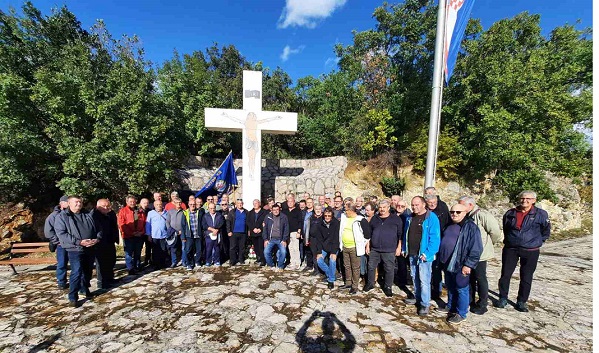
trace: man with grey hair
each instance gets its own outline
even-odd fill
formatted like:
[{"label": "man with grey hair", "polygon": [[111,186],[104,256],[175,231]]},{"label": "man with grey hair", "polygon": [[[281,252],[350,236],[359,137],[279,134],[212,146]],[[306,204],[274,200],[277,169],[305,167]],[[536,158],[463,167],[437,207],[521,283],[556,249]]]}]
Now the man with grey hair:
[{"label": "man with grey hair", "polygon": [[502,253],[502,263],[501,276],[499,280],[499,299],[494,305],[499,308],[504,308],[507,304],[510,281],[512,274],[520,260],[520,282],[515,310],[528,313],[527,301],[529,297],[534,272],[536,269],[541,247],[550,235],[551,226],[548,214],[545,210],[535,207],[537,196],[535,192],[530,190],[525,190],[518,195],[519,205],[507,211],[503,218],[504,247]]},{"label": "man with grey hair", "polygon": [[[446,212],[443,208],[439,206],[439,201],[438,196],[429,194],[424,196],[426,203],[428,211],[429,210],[436,214],[439,221],[441,233],[442,236],[446,227],[452,223],[451,219],[449,215],[449,211]],[[431,298],[435,300],[439,300],[442,290],[442,274],[443,272],[438,257],[433,262],[432,269]]]},{"label": "man with grey hair", "polygon": [[356,212],[360,215],[364,217],[366,216],[364,205],[364,199],[362,196],[358,196],[355,200]]},{"label": "man with grey hair", "polygon": [[[483,248],[478,264],[472,269],[470,277],[470,295],[471,311],[476,314],[481,315],[487,312],[488,298],[488,283],[486,271],[487,267],[487,261],[494,257],[494,245],[503,241],[503,236],[498,223],[491,213],[478,207],[475,201],[472,197],[464,195],[458,199],[458,203],[466,207],[467,216],[471,218],[478,227],[480,231],[482,240]],[[475,301],[477,291],[479,298],[478,302]]]},{"label": "man with grey hair", "polygon": [[[425,188],[424,195],[426,198],[426,195],[433,195],[437,197],[437,201],[438,207],[440,211],[446,214],[449,214],[449,209],[446,203],[439,198],[436,188],[431,186],[432,187],[429,187]],[[448,225],[450,221],[451,220],[448,220]]]}]

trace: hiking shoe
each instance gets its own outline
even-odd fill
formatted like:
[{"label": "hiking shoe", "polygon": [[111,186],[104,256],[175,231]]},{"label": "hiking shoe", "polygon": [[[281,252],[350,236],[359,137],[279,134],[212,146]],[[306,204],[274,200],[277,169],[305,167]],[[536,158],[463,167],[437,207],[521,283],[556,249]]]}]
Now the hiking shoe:
[{"label": "hiking shoe", "polygon": [[417,301],[415,298],[406,298],[405,300],[404,298],[404,303],[408,305],[415,305]]},{"label": "hiking shoe", "polygon": [[390,298],[393,297],[393,293],[391,288],[389,287],[384,287],[383,290],[384,294],[388,297]]},{"label": "hiking shoe", "polygon": [[349,292],[350,295],[357,294],[358,292],[359,291],[355,288],[351,288]]},{"label": "hiking shoe", "polygon": [[327,286],[329,289],[333,289],[334,287],[334,282],[328,282]]},{"label": "hiking shoe", "polygon": [[67,290],[69,289],[69,285],[65,284],[58,284],[58,288],[61,290]]},{"label": "hiking shoe", "polygon": [[78,308],[80,305],[78,301],[69,301],[69,306],[74,308]]},{"label": "hiking shoe", "polygon": [[344,285],[338,288],[343,289],[351,289],[352,287],[351,285],[347,284],[345,285]]},{"label": "hiking shoe", "polygon": [[507,304],[507,298],[499,298],[494,304],[495,307],[500,308],[505,308]]},{"label": "hiking shoe", "polygon": [[529,312],[529,310],[527,304],[528,303],[522,302],[517,302],[515,308],[517,311],[524,312]]},{"label": "hiking shoe", "polygon": [[368,292],[374,289],[374,286],[370,284],[367,284],[364,288],[363,290],[364,292]]},{"label": "hiking shoe", "polygon": [[436,310],[437,311],[444,313],[449,313],[450,311],[450,310],[449,306],[446,305],[442,307],[437,307]]},{"label": "hiking shoe", "polygon": [[475,306],[477,307],[473,307],[470,311],[475,314],[480,315],[482,315],[488,311],[487,307],[485,306]]},{"label": "hiking shoe", "polygon": [[425,316],[429,314],[429,307],[423,307],[419,308],[417,313],[418,313],[419,316]]},{"label": "hiking shoe", "polygon": [[455,314],[455,315],[448,317],[446,321],[451,324],[457,325],[458,324],[459,324],[465,320],[467,319],[458,314]]}]

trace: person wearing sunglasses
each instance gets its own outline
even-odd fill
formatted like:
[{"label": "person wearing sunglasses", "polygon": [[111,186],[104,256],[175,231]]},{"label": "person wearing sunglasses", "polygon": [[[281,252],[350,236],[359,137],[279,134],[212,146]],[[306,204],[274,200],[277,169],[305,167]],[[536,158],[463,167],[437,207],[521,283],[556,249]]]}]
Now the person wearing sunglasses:
[{"label": "person wearing sunglasses", "polygon": [[515,310],[522,312],[528,312],[527,301],[529,297],[534,273],[536,269],[541,247],[550,236],[551,226],[548,214],[545,210],[536,207],[537,194],[530,190],[525,190],[518,195],[519,205],[507,211],[503,218],[504,247],[502,253],[502,263],[501,276],[499,280],[499,299],[494,305],[499,308],[504,308],[507,304],[507,299],[509,291],[510,280],[519,260],[520,264],[520,282]]},{"label": "person wearing sunglasses", "polygon": [[[317,258],[317,263],[319,267],[326,275],[329,289],[333,289],[336,278],[336,263],[340,245],[339,240],[339,235],[340,223],[334,216],[333,209],[329,207],[324,210],[322,222],[319,222],[317,228],[315,236],[317,240],[317,246],[316,250]],[[325,261],[328,256],[329,260],[328,265]]]},{"label": "person wearing sunglasses", "polygon": [[429,314],[431,294],[430,289],[431,285],[432,263],[439,249],[440,237],[440,226],[439,221],[436,215],[425,207],[425,199],[421,196],[415,196],[411,202],[412,213],[406,220],[406,224],[404,230],[404,239],[402,242],[402,255],[408,257],[414,286],[414,292],[415,298],[408,298],[403,301],[410,305],[416,304],[418,307],[418,315],[425,316]]},{"label": "person wearing sunglasses", "polygon": [[[471,312],[478,315],[482,315],[487,312],[488,298],[487,261],[494,257],[494,244],[498,244],[502,243],[504,237],[497,220],[491,213],[478,207],[474,199],[469,196],[463,196],[458,199],[458,203],[465,206],[468,212],[468,215],[478,227],[480,231],[483,244],[483,251],[476,267],[472,269],[470,276],[470,294]],[[476,302],[476,293],[479,299]]]},{"label": "person wearing sunglasses", "polygon": [[448,295],[447,305],[439,310],[448,313],[446,321],[451,324],[458,324],[465,320],[468,311],[470,300],[469,290],[470,288],[470,276],[472,269],[476,267],[483,249],[480,231],[471,218],[467,217],[467,209],[465,205],[457,204],[451,207],[450,215],[452,222],[445,230],[440,246],[438,260],[444,272]]}]

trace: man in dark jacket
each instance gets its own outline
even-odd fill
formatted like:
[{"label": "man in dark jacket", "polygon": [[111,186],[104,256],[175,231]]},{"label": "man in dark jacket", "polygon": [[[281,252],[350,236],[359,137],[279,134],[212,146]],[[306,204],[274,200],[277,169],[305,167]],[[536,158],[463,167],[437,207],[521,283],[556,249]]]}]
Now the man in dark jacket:
[{"label": "man in dark jacket", "polygon": [[44,232],[46,238],[49,239],[49,246],[51,251],[55,251],[57,263],[56,270],[56,275],[58,287],[63,290],[68,288],[67,281],[67,276],[68,256],[67,252],[60,244],[59,238],[57,237],[54,226],[56,217],[60,212],[68,207],[68,196],[62,196],[59,201],[59,205],[55,206],[53,212],[45,219]]},{"label": "man in dark jacket", "polygon": [[114,267],[116,263],[116,250],[115,245],[119,243],[119,233],[116,213],[112,210],[110,201],[107,199],[98,199],[96,207],[92,212],[93,217],[101,232],[101,237],[96,247],[95,255],[96,263],[97,285],[100,290],[107,290],[114,282]]},{"label": "man in dark jacket", "polygon": [[[339,233],[340,222],[334,217],[334,212],[330,207],[324,210],[322,222],[318,223],[316,235],[317,241],[316,253],[317,255],[317,263],[320,268],[327,276],[328,288],[333,290],[336,277],[336,261],[340,246]],[[328,256],[329,261],[328,266],[325,260]]]},{"label": "man in dark jacket", "polygon": [[244,264],[244,255],[246,240],[247,235],[248,237],[247,224],[247,219],[248,211],[243,206],[243,202],[240,198],[236,200],[235,208],[229,212],[229,216],[227,219],[227,227],[230,246],[229,254],[230,256],[230,265],[235,266]]},{"label": "man in dark jacket", "polygon": [[201,265],[201,260],[203,249],[203,244],[202,219],[204,215],[204,211],[195,201],[190,199],[188,210],[183,211],[181,240],[183,244],[182,262],[188,271],[194,269],[194,263],[197,270]]},{"label": "man in dark jacket", "polygon": [[[453,224],[449,214],[449,210],[447,210],[440,206],[439,199],[437,195],[425,195],[425,198],[428,211],[429,210],[436,214],[440,224],[441,236],[442,236],[445,229],[448,225]],[[442,291],[442,270],[438,259],[434,260],[432,266],[431,295],[431,299],[439,299]]]},{"label": "man in dark jacket", "polygon": [[290,238],[288,245],[288,249],[290,257],[289,269],[298,270],[301,264],[300,251],[300,245],[301,231],[303,227],[303,221],[302,212],[298,205],[295,202],[295,195],[291,192],[287,197],[286,207],[282,209],[282,213],[287,216],[289,222]]},{"label": "man in dark jacket", "polygon": [[549,237],[551,228],[549,217],[547,212],[534,206],[537,196],[534,191],[527,190],[520,193],[519,198],[520,205],[507,211],[503,218],[504,246],[502,253],[502,263],[501,276],[499,280],[499,299],[495,306],[503,309],[507,304],[510,280],[519,260],[520,262],[520,282],[516,306],[516,310],[523,312],[528,312],[527,301],[529,297],[534,272],[536,269],[541,247]]},{"label": "man in dark jacket", "polygon": [[450,215],[453,223],[446,228],[439,248],[438,257],[439,261],[444,272],[448,295],[447,306],[440,310],[448,312],[447,322],[451,324],[458,324],[465,320],[467,314],[470,301],[469,288],[471,270],[476,268],[483,249],[480,231],[471,218],[467,217],[468,212],[466,206],[460,204],[456,204],[451,208]]},{"label": "man in dark jacket", "polygon": [[312,257],[313,269],[310,275],[317,276],[321,275],[318,269],[317,258],[319,245],[318,240],[316,234],[318,230],[318,225],[321,221],[322,223],[323,207],[321,204],[316,204],[312,214],[306,223],[304,231],[307,238],[307,243],[310,249],[310,253]]},{"label": "man in dark jacket", "polygon": [[264,253],[266,263],[270,268],[274,267],[272,256],[272,252],[275,247],[278,249],[276,254],[277,260],[277,266],[276,271],[280,271],[283,269],[286,255],[286,247],[290,238],[290,228],[288,219],[286,215],[281,213],[281,208],[277,203],[271,206],[271,212],[265,217],[263,236],[265,252]]},{"label": "man in dark jacket", "polygon": [[260,200],[256,199],[253,202],[253,209],[248,212],[246,220],[247,230],[248,228],[248,234],[254,248],[254,251],[256,255],[256,264],[262,266],[266,265],[264,254],[264,242],[262,237],[263,233],[263,225],[265,217],[268,212],[266,210],[262,209]]},{"label": "man in dark jacket", "polygon": [[401,219],[398,215],[390,213],[390,207],[391,203],[388,199],[384,199],[379,204],[379,214],[372,217],[370,224],[372,231],[370,240],[366,245],[366,252],[369,256],[368,271],[368,281],[363,291],[369,291],[374,288],[375,276],[375,271],[381,261],[383,262],[384,270],[384,279],[385,283],[383,291],[387,297],[392,297],[392,287],[394,275],[395,257],[401,255],[401,249],[403,229],[403,223]]},{"label": "man in dark jacket", "polygon": [[208,212],[203,215],[202,222],[202,231],[203,229],[206,245],[206,266],[210,266],[213,264],[218,267],[221,265],[220,251],[221,235],[221,231],[222,227],[225,227],[225,222],[223,217],[220,213],[216,212],[216,206],[213,202],[208,205]]},{"label": "man in dark jacket", "polygon": [[78,196],[69,196],[68,201],[68,208],[62,211],[55,219],[55,231],[60,241],[60,245],[67,251],[71,269],[68,298],[71,306],[75,307],[79,306],[78,297],[79,293],[85,294],[88,299],[92,297],[89,286],[93,269],[94,255],[95,247],[101,237],[100,231],[91,214],[82,208],[82,198]]}]

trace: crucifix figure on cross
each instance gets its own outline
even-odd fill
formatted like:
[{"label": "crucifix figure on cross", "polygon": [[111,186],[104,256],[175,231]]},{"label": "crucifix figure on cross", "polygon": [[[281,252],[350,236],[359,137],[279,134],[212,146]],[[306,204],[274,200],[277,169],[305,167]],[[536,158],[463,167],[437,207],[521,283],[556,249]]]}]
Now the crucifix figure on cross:
[{"label": "crucifix figure on cross", "polygon": [[261,199],[261,133],[292,134],[297,131],[297,113],[262,111],[262,73],[258,71],[243,71],[243,110],[227,109],[205,108],[205,125],[209,130],[242,132],[243,148],[243,167],[242,171],[243,193],[243,200],[245,205],[251,205],[254,199]]}]

